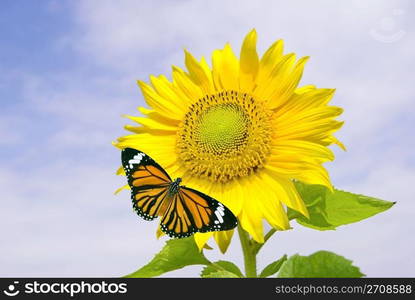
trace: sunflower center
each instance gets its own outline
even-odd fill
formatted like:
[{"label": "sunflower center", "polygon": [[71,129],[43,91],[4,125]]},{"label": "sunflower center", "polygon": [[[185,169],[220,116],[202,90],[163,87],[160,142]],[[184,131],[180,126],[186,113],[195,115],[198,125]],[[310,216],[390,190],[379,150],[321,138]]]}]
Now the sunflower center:
[{"label": "sunflower center", "polygon": [[177,150],[181,161],[192,176],[203,177],[215,181],[226,182],[238,177],[247,176],[263,165],[269,153],[270,148],[271,130],[270,120],[271,112],[249,95],[232,91],[228,91],[212,95],[208,95],[192,104],[184,119],[178,132]]},{"label": "sunflower center", "polygon": [[243,110],[240,107],[233,103],[227,103],[214,105],[202,113],[195,128],[195,137],[196,141],[205,152],[211,152],[219,155],[227,153],[236,152],[247,143],[247,130],[248,122],[247,117]]}]

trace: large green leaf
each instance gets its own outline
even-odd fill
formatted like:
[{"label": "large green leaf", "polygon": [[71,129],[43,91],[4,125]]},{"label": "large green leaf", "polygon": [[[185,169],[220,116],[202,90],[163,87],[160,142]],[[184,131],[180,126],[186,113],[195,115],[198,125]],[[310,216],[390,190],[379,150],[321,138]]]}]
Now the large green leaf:
[{"label": "large green leaf", "polygon": [[195,242],[193,237],[188,237],[190,238],[174,239],[168,240],[162,250],[146,265],[125,277],[155,277],[167,272],[179,269],[189,265],[206,265],[210,264],[210,261],[206,259],[202,252],[200,252]]},{"label": "large green leaf", "polygon": [[296,219],[298,223],[304,226],[320,230],[327,230],[334,229],[339,226],[357,222],[370,217],[386,210],[393,206],[394,202],[385,201],[375,198],[334,189],[334,193],[322,185],[309,185],[299,182],[295,182],[296,187],[307,207],[310,215],[309,219],[289,208],[288,214],[290,219]]},{"label": "large green leaf", "polygon": [[278,277],[283,278],[359,278],[363,276],[358,267],[352,265],[352,261],[331,252],[325,251],[320,251],[308,256],[301,256],[297,254],[290,257],[283,265],[278,273]]},{"label": "large green leaf", "polygon": [[213,278],[218,277],[222,278],[227,277],[233,278],[234,277],[244,277],[242,273],[238,267],[233,263],[229,261],[218,261],[206,266],[202,271],[201,273],[201,277],[208,278]]},{"label": "large green leaf", "polygon": [[259,277],[262,278],[268,277],[278,272],[281,267],[283,264],[287,259],[287,255],[285,255],[279,259],[278,260],[271,263],[264,268],[260,274]]}]

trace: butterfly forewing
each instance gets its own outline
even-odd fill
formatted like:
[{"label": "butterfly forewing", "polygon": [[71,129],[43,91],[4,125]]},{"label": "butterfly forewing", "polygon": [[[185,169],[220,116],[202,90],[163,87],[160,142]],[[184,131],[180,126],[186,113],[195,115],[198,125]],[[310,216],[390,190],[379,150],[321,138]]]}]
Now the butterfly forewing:
[{"label": "butterfly forewing", "polygon": [[131,197],[133,204],[133,206],[138,215],[147,220],[152,220],[161,214],[162,211],[165,210],[169,202],[167,195],[168,188],[171,182],[171,179],[167,173],[156,162],[143,152],[131,148],[122,149],[122,164],[127,176],[131,191]]},{"label": "butterfly forewing", "polygon": [[134,186],[139,187],[155,185],[166,184],[171,184],[171,179],[170,177],[161,166],[157,164],[154,160],[144,153],[140,151],[131,148],[127,148],[122,150],[122,164],[128,178],[128,182],[130,186]]}]

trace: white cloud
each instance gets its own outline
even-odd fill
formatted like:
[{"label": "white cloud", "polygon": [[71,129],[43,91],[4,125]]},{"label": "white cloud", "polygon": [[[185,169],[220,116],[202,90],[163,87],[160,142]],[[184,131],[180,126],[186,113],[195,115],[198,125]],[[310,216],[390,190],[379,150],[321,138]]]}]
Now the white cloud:
[{"label": "white cloud", "polygon": [[[157,53],[159,58],[168,58],[182,47],[187,47],[198,54],[206,54],[209,49],[220,47],[225,41],[237,42],[252,28],[257,28],[260,34],[261,46],[268,45],[273,39],[280,38],[288,39],[289,44],[293,44],[295,50],[312,49],[321,53],[322,46],[331,46],[329,51],[342,51],[346,43],[355,39],[370,41],[369,31],[376,28],[378,22],[400,4],[367,0],[364,5],[359,1],[344,3],[334,3],[330,1],[294,1],[290,3],[275,1],[238,1],[237,5],[234,1],[165,1],[156,5],[151,1],[125,1],[115,4],[111,1],[100,1],[99,7],[96,1],[83,1],[78,7],[79,34],[74,41],[74,46],[104,63],[115,67],[136,66],[140,63],[142,54]],[[150,64],[158,64],[157,59]]]}]

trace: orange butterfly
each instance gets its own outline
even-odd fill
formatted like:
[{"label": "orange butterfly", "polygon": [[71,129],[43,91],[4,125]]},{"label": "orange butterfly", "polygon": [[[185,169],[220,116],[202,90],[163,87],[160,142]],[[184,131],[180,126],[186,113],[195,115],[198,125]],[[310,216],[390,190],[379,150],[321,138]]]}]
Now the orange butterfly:
[{"label": "orange butterfly", "polygon": [[179,177],[173,182],[167,172],[151,158],[143,152],[131,148],[127,148],[122,150],[121,158],[123,167],[126,173],[128,179],[128,183],[131,188],[131,197],[134,208],[138,215],[147,220],[152,220],[160,215],[161,219],[160,225],[161,230],[171,237],[180,238],[189,236],[197,232],[203,232],[229,230],[237,226],[237,219],[231,211],[221,203],[207,195],[193,189],[180,185],[181,181]]}]

